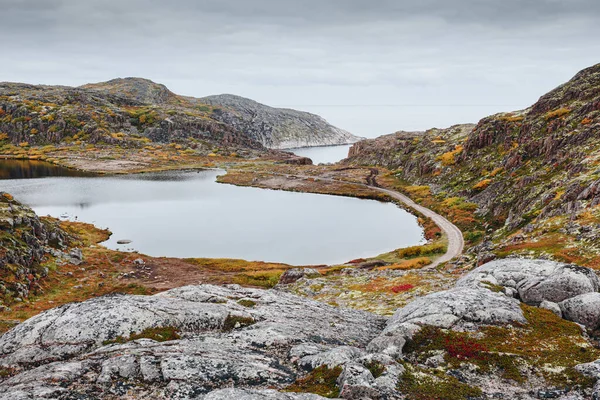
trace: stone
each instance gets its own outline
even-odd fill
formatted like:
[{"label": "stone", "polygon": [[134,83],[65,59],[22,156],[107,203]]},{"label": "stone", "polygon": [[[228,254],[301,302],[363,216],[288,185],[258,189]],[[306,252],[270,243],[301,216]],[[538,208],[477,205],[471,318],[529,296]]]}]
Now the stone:
[{"label": "stone", "polygon": [[[364,348],[384,328],[385,318],[359,311],[339,308],[278,291],[243,288],[237,285],[220,286],[202,285],[178,288],[152,296],[110,295],[52,309],[26,321],[0,337],[0,366],[16,369],[21,372],[0,384],[0,399],[34,399],[50,396],[69,398],[82,391],[107,391],[121,397],[129,391],[144,391],[149,398],[181,398],[320,399],[313,395],[282,393],[265,389],[287,386],[318,364],[348,364],[366,355]],[[130,333],[161,327],[175,327],[181,338],[162,342],[147,338],[128,341]],[[249,308],[238,303],[239,299],[252,299],[256,306]],[[233,382],[246,389],[226,389]],[[121,343],[110,342],[121,336]],[[64,376],[63,380],[54,378]]]},{"label": "stone", "polygon": [[506,295],[514,294],[513,289],[517,291],[520,299],[527,304],[538,305],[545,300],[556,303],[581,294],[595,292],[600,289],[600,281],[594,271],[588,268],[545,260],[535,260],[511,258],[495,260],[479,267],[462,277],[456,284],[460,287],[485,287],[490,284],[510,288]]},{"label": "stone", "polygon": [[284,285],[290,284],[295,282],[302,278],[312,278],[322,276],[317,270],[309,268],[292,268],[294,269],[289,269],[284,272],[280,278],[278,283]]},{"label": "stone", "polygon": [[559,306],[565,319],[584,325],[588,330],[595,330],[600,328],[600,293],[588,293],[573,297],[559,303]]},{"label": "stone", "polygon": [[369,370],[362,365],[357,363],[347,363],[344,367],[342,372],[337,380],[337,384],[340,389],[340,397],[347,399],[380,399],[379,392],[375,387],[375,379]]},{"label": "stone", "polygon": [[545,300],[541,302],[539,307],[548,310],[552,312],[559,317],[562,318],[562,311],[559,305],[556,303]]},{"label": "stone", "polygon": [[399,357],[405,344],[423,325],[427,325],[450,329],[474,329],[483,325],[502,325],[527,322],[521,310],[519,301],[508,297],[503,294],[493,292],[487,289],[463,287],[458,287],[449,290],[430,294],[426,296],[418,298],[399,310],[389,319],[383,332],[366,347],[369,352],[381,352],[394,357]]},{"label": "stone", "polygon": [[261,390],[241,389],[232,388],[228,389],[217,390],[212,392],[201,398],[201,400],[282,400],[320,400],[326,398],[313,394],[285,393],[278,392],[274,390]]},{"label": "stone", "polygon": [[363,357],[365,354],[364,350],[350,346],[337,346],[333,348],[319,353],[304,356],[298,361],[298,365],[304,369],[311,370],[323,365],[325,365],[329,368],[333,368],[338,366],[342,366],[349,362]]},{"label": "stone", "polygon": [[587,377],[596,379],[600,379],[600,359],[592,362],[577,365],[575,368],[578,372]]}]

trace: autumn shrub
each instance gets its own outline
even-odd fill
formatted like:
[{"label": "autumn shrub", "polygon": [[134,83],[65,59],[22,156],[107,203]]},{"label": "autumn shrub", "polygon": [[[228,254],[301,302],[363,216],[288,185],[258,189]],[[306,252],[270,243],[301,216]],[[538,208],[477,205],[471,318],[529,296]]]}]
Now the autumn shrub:
[{"label": "autumn shrub", "polygon": [[339,395],[339,389],[337,385],[337,380],[342,372],[342,367],[328,368],[325,364],[315,369],[306,376],[301,378],[297,379],[295,383],[287,387],[285,391],[291,392],[316,394],[328,398],[337,398]]},{"label": "autumn shrub", "polygon": [[450,166],[455,164],[456,162],[456,156],[461,153],[464,149],[462,145],[456,145],[454,150],[445,153],[438,157],[438,161],[441,161],[442,165],[446,166]]},{"label": "autumn shrub", "polygon": [[487,188],[492,181],[491,179],[484,179],[474,185],[473,188],[475,190],[483,190]]},{"label": "autumn shrub", "polygon": [[435,243],[431,244],[418,246],[413,246],[397,250],[398,257],[403,258],[410,258],[422,256],[427,255],[441,254],[445,253],[446,249],[446,245],[439,243]]},{"label": "autumn shrub", "polygon": [[549,120],[562,117],[570,113],[572,111],[569,109],[563,107],[556,110],[549,112],[545,115],[545,120]]},{"label": "autumn shrub", "polygon": [[394,293],[399,293],[408,291],[414,288],[415,286],[411,284],[400,284],[402,285],[393,286],[390,290]]}]

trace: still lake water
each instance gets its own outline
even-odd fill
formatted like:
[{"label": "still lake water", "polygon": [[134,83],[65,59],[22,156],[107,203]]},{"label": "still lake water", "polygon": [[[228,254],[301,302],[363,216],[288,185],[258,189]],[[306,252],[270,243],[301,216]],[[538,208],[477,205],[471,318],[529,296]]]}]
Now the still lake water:
[{"label": "still lake water", "polygon": [[347,158],[349,149],[353,145],[341,145],[337,146],[323,146],[313,147],[297,148],[286,150],[292,152],[300,156],[311,158],[311,159],[315,165],[322,163],[334,163],[346,158]]},{"label": "still lake water", "polygon": [[[9,192],[17,199],[31,206],[38,214],[74,219],[110,229],[114,234],[104,245],[113,249],[134,250],[153,256],[234,258],[283,262],[295,265],[328,264],[341,263],[356,258],[372,256],[398,248],[417,244],[423,242],[423,233],[415,217],[394,205],[374,201],[332,196],[277,191],[218,184],[214,179],[224,171],[205,170],[201,171],[180,171],[122,176],[76,177],[53,176],[44,178],[0,180],[0,190]],[[133,240],[129,245],[118,245],[117,241],[124,239]]]}]

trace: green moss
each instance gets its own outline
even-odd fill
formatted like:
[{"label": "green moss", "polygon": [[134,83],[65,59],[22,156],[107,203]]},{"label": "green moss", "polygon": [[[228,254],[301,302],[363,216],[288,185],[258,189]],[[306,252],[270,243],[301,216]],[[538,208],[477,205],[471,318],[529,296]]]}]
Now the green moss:
[{"label": "green moss", "polygon": [[342,371],[342,367],[336,367],[331,369],[326,366],[322,366],[315,369],[310,373],[307,376],[297,379],[295,383],[287,387],[284,391],[302,393],[313,393],[328,398],[337,398],[339,395],[339,389],[337,386],[336,382]]},{"label": "green moss", "polygon": [[0,367],[0,379],[7,378],[12,376],[16,374],[16,370],[12,369],[13,368]]},{"label": "green moss", "polygon": [[481,396],[482,392],[481,389],[471,386],[461,382],[455,377],[447,375],[440,371],[437,371],[433,374],[426,374],[416,367],[409,365],[405,365],[406,369],[399,382],[398,389],[401,393],[405,394],[407,399],[412,400],[432,400],[436,399],[453,400],[465,400]]},{"label": "green moss", "polygon": [[245,307],[252,308],[256,306],[256,302],[253,301],[248,299],[242,299],[237,302],[237,303]]},{"label": "green moss", "polygon": [[[250,317],[246,317],[229,314],[225,320],[223,324],[223,330],[230,331],[239,327],[243,327],[251,325],[255,323],[254,319]],[[235,326],[238,325],[240,326]]]},{"label": "green moss", "polygon": [[111,344],[120,343],[120,344],[140,339],[151,339],[160,342],[175,340],[180,339],[179,331],[177,328],[170,326],[162,327],[148,328],[139,333],[131,333],[129,337],[125,338],[126,337],[119,336],[114,339],[104,341],[102,345],[107,345]]},{"label": "green moss", "polygon": [[384,373],[385,369],[385,367],[380,363],[376,361],[371,361],[367,363],[364,366],[370,371],[374,378],[378,378],[379,377]]},{"label": "green moss", "polygon": [[500,285],[494,284],[488,281],[482,281],[481,284],[488,289],[494,292],[500,293],[504,292],[504,287]]}]

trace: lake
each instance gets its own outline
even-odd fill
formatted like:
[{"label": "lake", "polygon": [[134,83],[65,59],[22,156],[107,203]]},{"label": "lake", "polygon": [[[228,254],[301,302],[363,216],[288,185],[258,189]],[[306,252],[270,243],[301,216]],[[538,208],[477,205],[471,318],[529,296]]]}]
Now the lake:
[{"label": "lake", "polygon": [[[17,199],[30,206],[40,215],[48,215],[91,223],[112,230],[113,236],[103,244],[112,249],[131,251],[135,250],[153,256],[228,258],[282,262],[294,265],[310,265],[343,263],[355,258],[374,256],[397,248],[419,244],[423,241],[423,233],[415,217],[393,204],[342,197],[268,190],[220,184],[215,182],[216,177],[225,171],[203,170],[199,171],[182,171],[102,177],[56,176],[41,178],[0,180],[0,190],[9,192]],[[120,245],[116,241],[125,239],[132,240],[132,244]],[[32,171],[24,176],[35,175]]]},{"label": "lake", "polygon": [[307,157],[311,159],[315,165],[322,163],[334,163],[346,158],[347,158],[349,149],[353,145],[340,145],[338,146],[322,146],[288,149],[285,151],[290,151],[297,155]]}]

